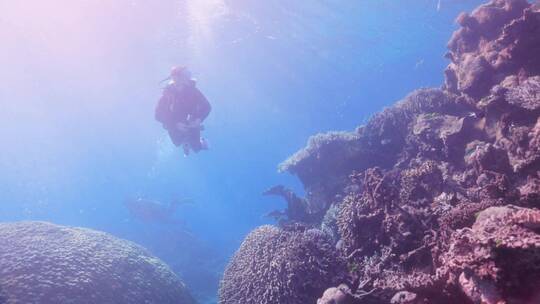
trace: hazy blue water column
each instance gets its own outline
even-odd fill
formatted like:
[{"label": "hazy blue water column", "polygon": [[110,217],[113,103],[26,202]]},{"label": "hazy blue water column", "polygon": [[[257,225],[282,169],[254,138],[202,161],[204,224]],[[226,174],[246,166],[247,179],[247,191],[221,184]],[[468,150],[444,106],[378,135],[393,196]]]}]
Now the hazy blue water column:
[{"label": "hazy blue water column", "polygon": [[[271,222],[261,215],[284,205],[279,199],[259,196],[263,190],[280,182],[301,192],[301,187],[294,177],[276,173],[276,165],[305,144],[308,136],[326,130],[352,130],[375,112],[401,98],[415,88],[441,85],[443,78],[445,45],[455,27],[453,21],[458,12],[476,7],[481,1],[422,0],[394,1],[229,1],[219,0],[163,1],[119,0],[114,3],[56,0],[23,2],[0,1],[0,137],[2,141],[0,188],[3,198],[0,208],[0,219],[6,221],[30,219],[97,228],[145,243],[139,234],[147,226],[130,218],[122,203],[125,198],[140,195],[165,202],[178,197],[192,197],[197,204],[182,208],[178,214],[195,236],[214,248],[224,258],[233,253],[246,233],[255,226]],[[165,77],[170,67],[177,64],[190,66],[214,108],[206,124],[211,150],[188,158],[172,147],[160,125],[153,120],[153,110],[161,88],[159,81]]]}]

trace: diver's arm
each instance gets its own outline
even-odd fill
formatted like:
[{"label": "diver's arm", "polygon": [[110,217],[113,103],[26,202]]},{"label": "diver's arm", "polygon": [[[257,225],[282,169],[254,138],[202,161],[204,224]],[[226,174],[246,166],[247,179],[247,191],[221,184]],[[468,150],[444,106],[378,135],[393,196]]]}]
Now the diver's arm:
[{"label": "diver's arm", "polygon": [[198,101],[197,106],[197,110],[194,118],[201,120],[199,121],[201,122],[205,120],[209,114],[211,110],[211,106],[209,102],[205,96],[197,89],[196,88],[197,99]]},{"label": "diver's arm", "polygon": [[165,95],[159,99],[159,100],[157,105],[155,109],[155,119],[161,123],[165,123],[167,115],[167,110],[169,102],[168,101]]},{"label": "diver's arm", "polygon": [[174,124],[173,118],[171,114],[171,105],[173,100],[173,96],[170,88],[166,87],[163,92],[163,94],[159,100],[155,110],[155,119],[163,124],[164,127],[167,128]]}]

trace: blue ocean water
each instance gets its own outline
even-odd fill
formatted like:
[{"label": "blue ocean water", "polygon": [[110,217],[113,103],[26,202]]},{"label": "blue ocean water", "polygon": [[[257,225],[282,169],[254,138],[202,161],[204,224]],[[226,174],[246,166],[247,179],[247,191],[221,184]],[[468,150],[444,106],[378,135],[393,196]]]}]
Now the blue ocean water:
[{"label": "blue ocean water", "polygon": [[[456,26],[453,21],[460,11],[469,11],[483,2],[474,0],[251,1],[241,0],[139,0],[85,1],[81,0],[19,1],[0,0],[0,194],[0,221],[37,220],[98,229],[141,244],[166,261],[185,281],[201,302],[214,303],[219,276],[228,259],[252,228],[273,221],[262,215],[285,205],[277,198],[260,196],[265,189],[276,184],[284,184],[302,194],[302,187],[293,176],[277,173],[276,165],[304,146],[309,135],[330,130],[352,130],[376,112],[417,88],[441,85],[447,60],[443,58],[447,42]],[[198,86],[212,103],[213,110],[205,124],[204,136],[210,141],[211,150],[186,157],[170,143],[166,133],[154,119],[154,108],[170,68],[178,64],[189,66],[198,81]],[[131,216],[123,203],[137,196],[166,203],[187,197],[194,203],[183,205],[176,211],[174,223],[145,223]]]}]

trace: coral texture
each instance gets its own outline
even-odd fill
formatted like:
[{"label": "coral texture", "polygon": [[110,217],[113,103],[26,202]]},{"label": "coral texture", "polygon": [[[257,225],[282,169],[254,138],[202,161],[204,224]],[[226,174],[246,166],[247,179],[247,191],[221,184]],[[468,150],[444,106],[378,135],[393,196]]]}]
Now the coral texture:
[{"label": "coral texture", "polygon": [[492,207],[480,212],[472,228],[466,228],[456,231],[452,237],[449,250],[439,257],[441,266],[438,275],[443,275],[448,279],[447,284],[457,284],[473,303],[502,303],[509,299],[513,303],[538,303],[540,299],[540,247],[540,211],[526,208],[520,208],[510,205],[502,207]]},{"label": "coral texture", "polygon": [[344,265],[334,252],[333,247],[327,237],[321,231],[314,229],[305,230],[297,226],[295,230],[286,230],[271,226],[262,226],[251,232],[246,238],[226,269],[219,292],[220,304],[259,304],[288,303],[292,304],[315,303],[317,299],[329,286],[338,283],[341,274],[345,273]]},{"label": "coral texture", "polygon": [[537,15],[538,9],[532,6],[525,0],[495,0],[479,7],[471,14],[462,13],[457,20],[461,28],[455,32],[448,45],[450,51],[448,55],[452,62],[446,70],[447,81],[446,86],[449,90],[462,92],[476,98],[486,96],[491,88],[502,81],[506,76],[519,74],[536,75],[540,74],[540,58],[531,54],[540,54],[540,26]]},{"label": "coral texture", "polygon": [[87,229],[60,226],[43,222],[0,223],[0,302],[10,304],[43,303],[164,303],[187,304],[195,303],[180,280],[170,271],[168,267],[141,247],[127,241],[115,238],[108,234]]},{"label": "coral texture", "polygon": [[309,139],[307,147],[301,150],[279,165],[279,170],[289,172],[298,176],[306,189],[308,204],[312,210],[327,209],[332,203],[340,201],[351,189],[359,186],[350,182],[350,175],[354,172],[361,172],[372,167],[391,168],[398,160],[399,154],[403,149],[406,142],[410,124],[419,113],[427,113],[434,117],[438,113],[453,115],[464,115],[471,112],[473,107],[458,101],[455,95],[438,89],[422,89],[412,93],[394,106],[377,114],[365,125],[352,132],[333,132],[315,135]]},{"label": "coral texture", "polygon": [[[445,72],[445,85],[440,89],[422,89],[414,92],[398,103],[376,115],[365,125],[352,132],[334,132],[313,136],[306,147],[281,164],[279,169],[297,175],[308,193],[302,203],[322,215],[306,225],[318,226],[336,242],[334,251],[348,262],[346,272],[333,273],[318,296],[320,303],[480,303],[540,303],[539,235],[540,181],[540,55],[540,3],[532,4],[525,0],[493,0],[469,14],[463,13],[456,19],[460,26],[448,43],[450,64]],[[275,252],[280,247],[267,241],[264,252]],[[272,303],[290,303],[291,294],[286,294]],[[266,278],[252,280],[252,286],[260,286]],[[294,263],[299,257],[289,256],[289,262]],[[247,281],[237,282],[235,286],[245,286]],[[239,300],[225,303],[253,303]],[[347,279],[330,285],[341,277]]]}]

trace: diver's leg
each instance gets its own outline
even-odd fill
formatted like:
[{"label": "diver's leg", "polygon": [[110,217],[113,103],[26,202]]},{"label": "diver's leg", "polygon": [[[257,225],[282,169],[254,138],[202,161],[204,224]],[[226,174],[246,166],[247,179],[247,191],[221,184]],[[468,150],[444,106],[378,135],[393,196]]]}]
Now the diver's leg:
[{"label": "diver's leg", "polygon": [[190,146],[186,143],[185,142],[182,146],[185,158],[186,157],[189,155],[190,151]]},{"label": "diver's leg", "polygon": [[183,137],[178,130],[172,129],[168,129],[168,133],[171,140],[174,145],[178,147],[184,143],[184,137]]},{"label": "diver's leg", "polygon": [[199,152],[199,151],[204,149],[204,147],[201,141],[200,133],[200,129],[198,128],[191,130],[188,135],[188,141],[190,145],[194,152]]},{"label": "diver's leg", "polygon": [[208,150],[209,145],[208,144],[207,140],[205,138],[201,137],[200,138],[200,142],[202,151],[203,150]]},{"label": "diver's leg", "polygon": [[181,146],[183,150],[184,156],[188,156],[190,152],[189,134],[187,134],[176,129],[169,129],[168,131],[172,142],[176,145],[175,146],[179,147]]}]

